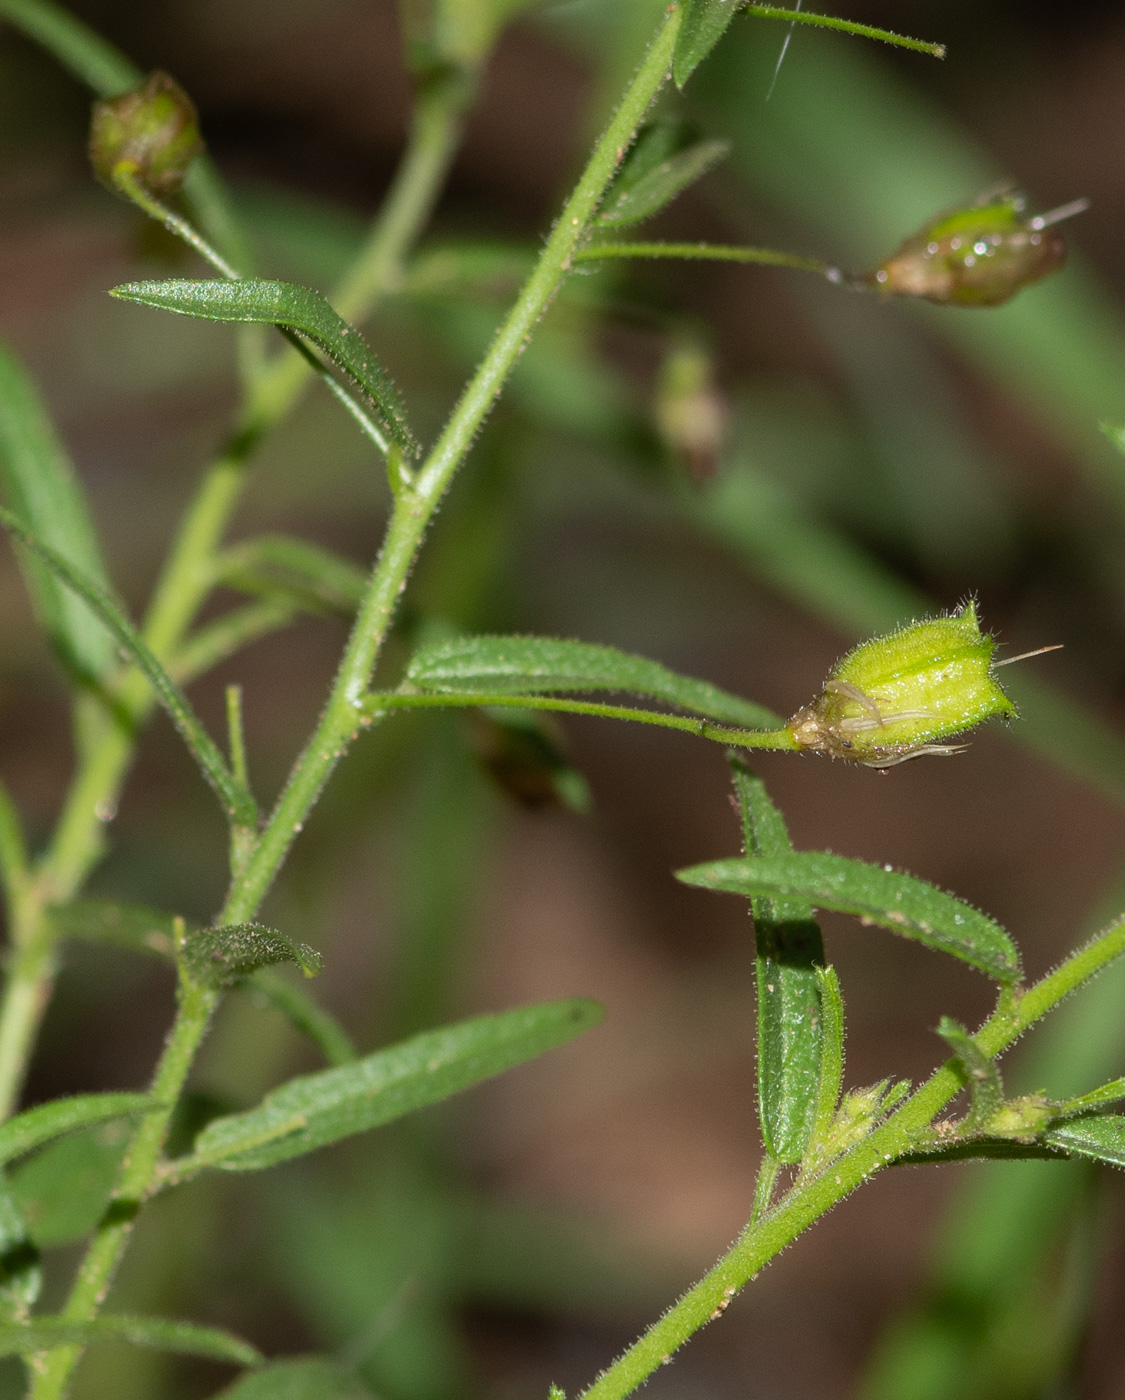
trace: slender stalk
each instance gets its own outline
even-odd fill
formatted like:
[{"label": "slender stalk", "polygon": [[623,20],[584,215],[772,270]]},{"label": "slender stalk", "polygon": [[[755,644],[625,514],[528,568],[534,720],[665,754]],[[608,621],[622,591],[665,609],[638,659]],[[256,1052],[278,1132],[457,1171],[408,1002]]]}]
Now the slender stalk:
[{"label": "slender stalk", "polygon": [[[482,363],[468,385],[436,447],[412,484],[399,490],[383,544],[324,712],[243,869],[236,875],[217,923],[241,923],[253,917],[325,782],[351,740],[370,721],[363,704],[376,661],[421,542],[444,493],[531,332],[569,271],[573,253],[635,132],[667,76],[682,12],[676,7],[667,13],[651,46],[553,230],[536,267]],[[169,1117],[205,1031],[217,995],[190,987],[182,993],[180,1009],[154,1082],[153,1095],[169,1105],[167,1112],[148,1114],[133,1135],[114,1198],[85,1256],[63,1316],[75,1323],[95,1317],[122,1255],[137,1207],[155,1183]],[[48,1354],[32,1383],[31,1400],[61,1400],[80,1351],[61,1347]]]},{"label": "slender stalk", "polygon": [[[9,970],[0,1004],[0,1120],[12,1111],[20,1092],[32,1046],[50,993],[55,961],[42,908],[74,897],[104,849],[103,824],[112,818],[133,753],[136,734],[152,709],[152,695],[143,676],[129,673],[118,690],[116,714],[99,717],[100,736],[82,756],[48,850],[34,874],[38,892],[25,921],[25,943],[43,954],[22,954]],[[148,645],[163,662],[171,659],[214,583],[213,558],[241,495],[249,458],[263,436],[287,414],[310,379],[311,366],[293,350],[272,360],[250,386],[238,430],[206,472],[186,513],[151,600],[142,631]],[[398,171],[366,244],[333,300],[348,320],[363,319],[397,282],[408,251],[432,210],[457,145],[468,91],[447,84],[422,93]],[[102,93],[124,90],[140,79],[125,59],[64,11],[38,0],[0,0],[0,18],[16,23]],[[189,194],[199,164],[189,173]]]},{"label": "slender stalk", "polygon": [[575,261],[599,261],[611,259],[670,259],[719,261],[783,267],[820,274],[836,282],[846,281],[845,275],[838,269],[819,259],[762,248],[704,243],[642,242],[607,242],[593,244],[578,250]]},{"label": "slender stalk", "polygon": [[536,265],[412,486],[399,487],[387,534],[325,710],[310,741],[299,758],[240,881],[232,891],[223,922],[238,922],[252,918],[322,787],[353,738],[374,719],[364,703],[372,672],[420,545],[443,496],[531,334],[570,270],[575,252],[622,157],[667,75],[682,14],[678,7],[668,12],[649,50],[560,215]]},{"label": "slender stalk", "polygon": [[[872,1175],[906,1155],[930,1129],[935,1119],[963,1087],[963,1077],[952,1059],[940,1067],[909,1099],[869,1136],[807,1181],[800,1182],[771,1209],[754,1218],[729,1252],[582,1394],[584,1400],[620,1400],[638,1387],[698,1330],[722,1312],[737,1292],[807,1228]],[[974,1037],[979,1047],[991,1057],[1010,1047],[1026,1030],[1125,951],[1125,924],[1123,920],[1075,952],[1057,969],[1022,994],[1002,994],[999,1007]]]},{"label": "slender stalk", "polygon": [[507,707],[556,711],[645,723],[689,733],[723,744],[752,749],[796,751],[798,746],[789,729],[769,730],[739,729],[717,724],[709,720],[645,709],[541,695],[513,695],[506,693],[427,693],[369,692],[364,701],[364,713],[374,719],[396,709],[463,707]]},{"label": "slender stalk", "polygon": [[868,25],[831,16],[784,8],[772,5],[751,3],[746,5],[742,12],[748,15],[761,18],[769,18],[821,27],[883,42],[926,54],[940,59],[946,56],[945,46],[939,43],[918,40]]},{"label": "slender stalk", "polygon": [[[195,1054],[221,995],[216,991],[182,983],[178,1013],[154,1077],[151,1092],[161,1109],[144,1115],[133,1135],[113,1197],[79,1269],[61,1318],[69,1322],[85,1322],[97,1315],[151,1182],[153,1165],[162,1151],[170,1121]],[[69,1345],[49,1352],[31,1382],[29,1396],[35,1400],[60,1399],[66,1393],[69,1377],[83,1349]]]}]

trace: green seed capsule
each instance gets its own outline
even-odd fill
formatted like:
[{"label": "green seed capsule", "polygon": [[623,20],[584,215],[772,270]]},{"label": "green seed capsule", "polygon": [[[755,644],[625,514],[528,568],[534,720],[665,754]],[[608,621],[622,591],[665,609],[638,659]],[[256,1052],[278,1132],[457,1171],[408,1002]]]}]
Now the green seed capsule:
[{"label": "green seed capsule", "polygon": [[924,620],[864,644],[847,654],[833,669],[817,699],[794,715],[787,726],[798,748],[874,767],[889,767],[922,754],[955,754],[961,746],[947,746],[943,741],[995,715],[1014,717],[1017,711],[993,675],[994,639],[980,631],[974,602],[969,602],[952,615]]},{"label": "green seed capsule", "polygon": [[93,107],[88,151],[97,177],[115,192],[122,170],[133,176],[153,194],[168,195],[177,191],[193,158],[203,150],[196,109],[186,92],[168,74],[158,71],[151,74],[139,87],[118,97],[96,102]]},{"label": "green seed capsule", "polygon": [[1009,300],[1018,291],[1062,268],[1067,252],[1056,224],[1088,208],[1088,200],[1080,199],[1048,213],[1026,218],[1026,199],[1009,187],[983,195],[974,206],[946,214],[905,241],[892,257],[859,281],[887,293],[922,298],[941,305],[998,306]]}]

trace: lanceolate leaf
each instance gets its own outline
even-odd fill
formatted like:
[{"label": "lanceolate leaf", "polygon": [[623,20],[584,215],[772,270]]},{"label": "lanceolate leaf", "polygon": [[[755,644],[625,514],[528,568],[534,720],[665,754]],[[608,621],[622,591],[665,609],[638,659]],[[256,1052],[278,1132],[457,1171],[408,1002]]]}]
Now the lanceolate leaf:
[{"label": "lanceolate leaf", "polygon": [[684,0],[684,11],[673,60],[673,76],[678,87],[682,88],[693,71],[707,56],[722,36],[737,12],[743,7],[744,0]]},{"label": "lanceolate leaf", "polygon": [[218,321],[273,324],[298,332],[323,350],[366,396],[387,436],[409,455],[417,455],[418,445],[408,426],[405,411],[394,386],[358,330],[348,325],[319,293],[293,284],[259,279],[229,281],[224,279],[178,280],[124,284],[110,293],[121,299],[190,316]]},{"label": "lanceolate leaf", "polygon": [[613,227],[630,225],[654,215],[727,155],[730,148],[726,141],[693,139],[690,129],[680,122],[662,121],[644,128],[607,194],[603,207],[595,221],[598,226]]},{"label": "lanceolate leaf", "polygon": [[[805,1154],[816,1113],[821,1060],[823,1020],[817,967],[825,962],[821,934],[808,902],[758,897],[751,900],[756,942],[758,1029],[758,1083],[759,1117],[765,1146],[774,1158],[785,1163],[799,1163]],[[745,848],[748,854],[771,856],[791,854],[792,850],[784,820],[760,781],[740,758],[730,759],[741,813]]]},{"label": "lanceolate leaf", "polygon": [[151,1098],[145,1094],[127,1093],[102,1093],[60,1099],[29,1109],[0,1125],[0,1164],[4,1164],[59,1136],[109,1119],[146,1111],[154,1107]]},{"label": "lanceolate leaf", "polygon": [[598,1004],[583,998],[531,1006],[495,1015],[483,1016],[413,1038],[350,1065],[295,1079],[269,1094],[256,1109],[212,1121],[196,1140],[192,1157],[171,1166],[177,1177],[211,1165],[237,1171],[268,1167],[393,1120],[493,1076],[565,1042],[597,1023],[603,1012]]},{"label": "lanceolate leaf", "polygon": [[1084,1157],[1119,1167],[1125,1167],[1125,1116],[1114,1114],[1102,1114],[1077,1118],[1054,1128],[1045,1135],[1045,1143],[1070,1155]]},{"label": "lanceolate leaf", "polygon": [[129,620],[105,590],[45,542],[20,519],[7,510],[0,509],[0,524],[37,555],[68,588],[86,602],[150,682],[158,700],[173,721],[209,782],[221,799],[228,813],[248,824],[256,817],[252,800],[232,776],[223,757],[203,727],[186,698]]},{"label": "lanceolate leaf", "polygon": [[334,1361],[317,1357],[302,1357],[278,1362],[249,1372],[217,1395],[212,1400],[372,1400],[372,1394],[355,1375]]},{"label": "lanceolate leaf", "polygon": [[0,1356],[26,1355],[60,1346],[73,1345],[82,1346],[101,1340],[125,1340],[135,1345],[249,1366],[261,1362],[261,1354],[247,1342],[221,1329],[157,1318],[122,1315],[105,1315],[90,1322],[73,1323],[54,1316],[38,1316],[26,1325],[0,1327]]},{"label": "lanceolate leaf", "polygon": [[[104,589],[109,589],[106,573],[81,487],[33,386],[19,362],[0,345],[0,480],[6,502],[48,544]],[[85,603],[63,584],[41,559],[20,550],[20,558],[37,613],[64,663],[79,675],[94,680],[104,677],[114,664],[114,649],[110,634]]]},{"label": "lanceolate leaf", "polygon": [[204,985],[216,988],[230,987],[258,968],[285,962],[294,963],[309,977],[316,975],[324,964],[321,955],[306,945],[293,942],[277,931],[255,922],[237,925],[200,928],[187,933],[180,955],[181,961],[189,977]]},{"label": "lanceolate leaf", "polygon": [[786,857],[733,859],[704,864],[679,872],[677,877],[691,885],[745,895],[804,899],[819,908],[852,914],[958,958],[1003,983],[1017,979],[1020,969],[1018,954],[1009,936],[999,925],[978,910],[909,875],[833,855],[818,853],[800,853]]},{"label": "lanceolate leaf", "polygon": [[480,636],[452,640],[419,651],[410,662],[405,678],[414,686],[422,690],[517,694],[612,691],[654,698],[699,715],[747,728],[776,728],[782,721],[766,709],[705,682],[678,675],[658,663],[602,645],[535,637]]}]

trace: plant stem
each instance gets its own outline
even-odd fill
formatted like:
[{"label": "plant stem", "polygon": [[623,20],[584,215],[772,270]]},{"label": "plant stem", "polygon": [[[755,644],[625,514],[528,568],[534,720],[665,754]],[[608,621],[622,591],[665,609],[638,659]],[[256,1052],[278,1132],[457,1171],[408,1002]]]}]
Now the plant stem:
[{"label": "plant stem", "polygon": [[509,693],[428,693],[368,692],[363,707],[366,714],[374,718],[395,709],[461,707],[507,707],[556,711],[646,723],[690,733],[719,743],[752,749],[796,751],[798,746],[789,729],[765,730],[731,728],[705,719],[645,709],[541,695],[513,695]]},{"label": "plant stem", "polygon": [[[114,1194],[77,1273],[70,1295],[61,1315],[65,1321],[80,1323],[92,1319],[98,1312],[152,1180],[154,1167],[161,1153],[171,1119],[192,1062],[220,996],[219,992],[182,982],[178,1012],[150,1089],[154,1100],[161,1105],[161,1109],[144,1115],[134,1132]],[[70,1375],[83,1349],[69,1345],[49,1351],[28,1392],[36,1400],[60,1400],[65,1395]]]},{"label": "plant stem", "polygon": [[[99,715],[100,737],[81,758],[49,847],[36,872],[37,901],[28,907],[25,945],[36,952],[18,955],[9,971],[0,1005],[0,1121],[13,1110],[21,1090],[30,1053],[49,995],[55,965],[50,932],[41,913],[47,905],[72,899],[103,853],[103,823],[113,816],[133,753],[136,734],[154,705],[148,683],[137,672],[129,672],[118,690],[116,713]],[[273,359],[249,388],[239,428],[205,474],[186,513],[151,600],[142,631],[147,643],[161,661],[170,661],[214,582],[213,558],[241,495],[248,460],[261,439],[294,405],[311,374],[311,366],[291,350]],[[399,169],[365,247],[333,300],[348,320],[363,319],[398,280],[406,255],[433,208],[455,150],[468,92],[448,85],[423,92]],[[8,19],[41,42],[100,91],[128,88],[125,59],[65,12],[33,0],[0,0],[0,18]]]},{"label": "plant stem", "polygon": [[[720,1315],[737,1292],[807,1228],[872,1175],[907,1154],[965,1083],[953,1059],[941,1066],[909,1099],[869,1136],[809,1180],[800,1182],[774,1206],[752,1221],[729,1252],[582,1394],[583,1400],[623,1400],[707,1322]],[[999,1007],[974,1037],[978,1047],[991,1057],[1010,1047],[1028,1028],[1125,951],[1124,920],[1076,951],[1060,967],[1021,994],[1002,993]]]},{"label": "plant stem", "polygon": [[575,261],[599,261],[611,259],[670,259],[719,261],[783,267],[820,274],[835,282],[847,280],[841,271],[819,259],[762,248],[703,243],[643,242],[637,243],[607,242],[588,245],[575,254]]},{"label": "plant stem", "polygon": [[835,17],[765,4],[750,3],[744,6],[743,13],[754,17],[775,19],[826,28],[887,43],[927,54],[940,59],[946,57],[946,50],[943,44],[919,40],[899,35],[894,32]]},{"label": "plant stem", "polygon": [[554,227],[537,264],[455,408],[446,427],[411,486],[401,485],[382,547],[326,707],[317,728],[295,766],[240,881],[233,890],[223,922],[239,922],[252,918],[327,778],[358,731],[374,720],[366,705],[367,688],[396,607],[422,541],[443,496],[537,323],[565,278],[584,233],[620,161],[667,76],[681,13],[678,7],[669,12]]},{"label": "plant stem", "polygon": [[[388,529],[321,720],[297,763],[244,869],[234,879],[217,924],[232,924],[252,919],[325,782],[351,740],[369,720],[363,705],[376,661],[421,542],[444,493],[532,331],[568,272],[574,251],[642,119],[668,75],[682,11],[677,7],[666,14],[651,46],[562,213],[532,273],[487,355],[468,385],[445,430],[413,485],[398,492]],[[154,1082],[153,1095],[169,1105],[167,1112],[147,1115],[133,1135],[115,1194],[83,1261],[64,1315],[71,1322],[93,1319],[109,1287],[127,1241],[132,1216],[154,1182],[169,1117],[205,1032],[217,994],[187,987]],[[32,1382],[31,1400],[61,1400],[80,1352],[68,1346],[49,1353]],[[413,188],[409,181],[396,186],[403,199]],[[404,226],[389,220],[391,230]]]}]

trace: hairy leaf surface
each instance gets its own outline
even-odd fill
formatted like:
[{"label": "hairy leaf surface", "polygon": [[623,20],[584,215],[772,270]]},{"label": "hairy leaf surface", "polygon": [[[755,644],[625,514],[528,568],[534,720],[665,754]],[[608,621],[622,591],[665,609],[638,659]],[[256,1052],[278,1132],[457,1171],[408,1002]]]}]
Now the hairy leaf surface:
[{"label": "hairy leaf surface", "polygon": [[[822,939],[809,902],[759,897],[750,899],[755,932],[758,1009],[758,1083],[759,1117],[764,1142],[772,1156],[786,1163],[800,1163],[808,1144],[816,1112],[821,1061],[823,1023],[818,967],[825,963]],[[740,810],[746,851],[753,855],[780,856],[793,852],[784,819],[768,795],[764,785],[740,758],[730,759]]]},{"label": "hairy leaf surface", "polygon": [[571,1039],[601,1020],[601,1005],[583,998],[536,1005],[473,1019],[402,1042],[349,1065],[294,1079],[267,1095],[256,1109],[212,1121],[196,1141],[192,1157],[182,1164],[185,1170],[211,1166],[237,1171],[265,1168],[391,1121],[513,1067]]},{"label": "hairy leaf surface", "polygon": [[699,865],[676,874],[687,884],[744,895],[804,899],[819,908],[851,914],[956,957],[1001,982],[1016,980],[1021,966],[1016,948],[1002,927],[975,908],[912,876],[838,856],[820,853],[799,853],[786,857],[747,857]]},{"label": "hairy leaf surface", "polygon": [[411,456],[417,455],[419,447],[409,428],[403,404],[391,380],[358,330],[348,325],[320,293],[294,284],[260,279],[227,280],[223,279],[177,280],[131,283],[114,288],[111,296],[188,316],[224,322],[273,324],[298,332],[319,347],[360,390],[376,413],[381,428],[392,441]]},{"label": "hairy leaf surface", "polygon": [[200,928],[187,933],[180,956],[185,970],[194,981],[215,988],[228,988],[259,968],[286,962],[296,964],[306,976],[314,976],[322,969],[322,956],[308,945],[294,942],[275,930],[255,922],[235,925]]},{"label": "hairy leaf surface", "polygon": [[782,721],[772,712],[710,684],[674,673],[656,662],[602,645],[538,637],[480,636],[451,640],[418,651],[407,668],[407,680],[419,689],[514,694],[565,692],[615,691],[654,698],[699,715],[748,728],[776,729]]}]

